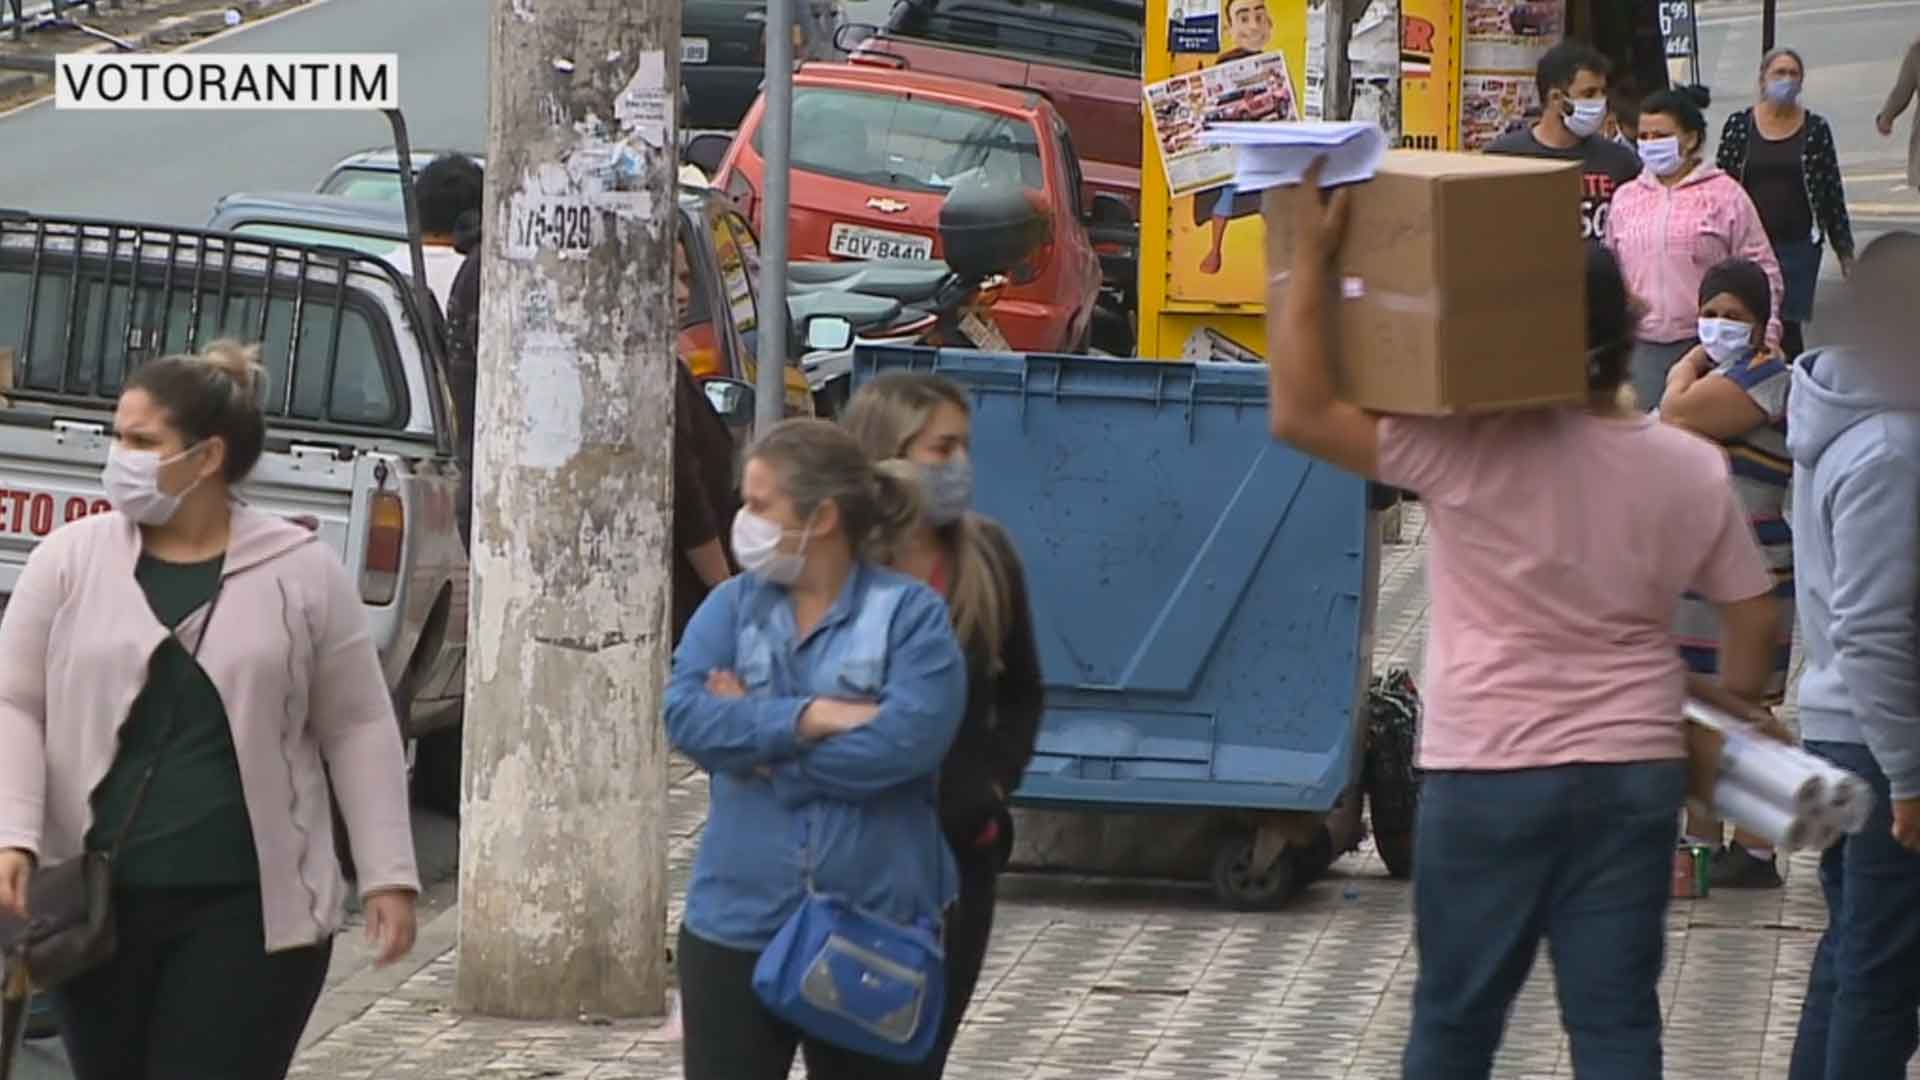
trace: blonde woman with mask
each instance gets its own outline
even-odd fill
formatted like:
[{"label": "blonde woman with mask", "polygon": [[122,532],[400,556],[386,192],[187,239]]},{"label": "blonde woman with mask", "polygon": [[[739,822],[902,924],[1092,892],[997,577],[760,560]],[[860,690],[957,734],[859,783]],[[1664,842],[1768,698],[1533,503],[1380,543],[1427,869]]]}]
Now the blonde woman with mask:
[{"label": "blonde woman with mask", "polygon": [[328,772],[346,824],[379,963],[395,961],[413,946],[417,888],[401,739],[357,589],[337,556],[309,530],[249,507],[233,493],[262,456],[266,435],[256,349],[219,341],[200,355],[153,359],[129,373],[116,409],[103,483],[114,512],[84,517],[56,531],[31,554],[0,624],[0,908],[33,918],[39,899],[32,882],[87,853],[108,854],[117,945],[103,962],[69,974],[60,987],[65,1041],[77,1080],[284,1077],[322,985],[347,898],[332,834]]},{"label": "blonde woman with mask", "polygon": [[967,709],[960,731],[941,768],[940,789],[942,826],[959,864],[962,891],[948,924],[948,1016],[943,1038],[922,1075],[938,1078],[976,984],[991,935],[997,878],[1012,843],[1012,821],[1006,806],[1032,757],[1044,704],[1043,686],[1022,565],[1007,534],[997,522],[972,512],[971,414],[966,395],[955,383],[935,375],[896,372],[878,377],[855,394],[843,421],[873,461],[905,461],[922,479],[925,511],[919,523],[885,553],[893,566],[925,581],[946,598],[968,671]]}]

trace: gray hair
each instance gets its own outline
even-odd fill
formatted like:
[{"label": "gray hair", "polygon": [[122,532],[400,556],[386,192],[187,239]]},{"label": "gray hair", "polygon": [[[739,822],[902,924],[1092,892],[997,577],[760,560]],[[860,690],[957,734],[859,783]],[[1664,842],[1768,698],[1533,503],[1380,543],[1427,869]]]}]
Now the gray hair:
[{"label": "gray hair", "polygon": [[1806,73],[1807,66],[1802,56],[1796,49],[1789,47],[1777,47],[1766,52],[1762,59],[1759,70],[1763,75],[1776,59],[1788,57],[1794,60],[1800,71],[1803,79]]}]

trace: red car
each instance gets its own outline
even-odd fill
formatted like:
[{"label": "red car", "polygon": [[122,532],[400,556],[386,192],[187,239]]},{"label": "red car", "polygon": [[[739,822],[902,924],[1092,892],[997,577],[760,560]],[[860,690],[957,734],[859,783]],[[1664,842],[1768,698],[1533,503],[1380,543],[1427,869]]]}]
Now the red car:
[{"label": "red car", "polygon": [[[1049,103],[1037,94],[865,63],[804,65],[794,75],[792,143],[790,250],[795,260],[943,258],[937,220],[945,193],[960,176],[977,171],[1018,184],[1052,216],[1051,240],[1001,294],[992,314],[1011,347],[1023,351],[1082,352],[1088,344],[1102,276],[1099,260],[1088,237],[1079,166],[1066,125]],[[765,97],[752,105],[713,182],[743,207],[758,229],[764,164],[758,149]]]}]

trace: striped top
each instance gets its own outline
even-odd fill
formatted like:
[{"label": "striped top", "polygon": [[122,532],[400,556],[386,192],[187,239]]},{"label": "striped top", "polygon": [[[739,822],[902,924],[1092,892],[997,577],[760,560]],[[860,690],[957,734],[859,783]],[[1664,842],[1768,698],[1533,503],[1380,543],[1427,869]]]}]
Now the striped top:
[{"label": "striped top", "polygon": [[[1724,443],[1731,462],[1732,482],[1774,575],[1774,594],[1781,614],[1768,700],[1776,702],[1783,698],[1789,670],[1794,613],[1793,547],[1786,507],[1792,476],[1792,460],[1787,447],[1787,401],[1791,378],[1790,365],[1777,358],[1756,365],[1749,356],[1724,363],[1706,377],[1732,379],[1766,413],[1766,422]],[[1716,608],[1694,593],[1686,593],[1677,615],[1675,634],[1688,670],[1702,674],[1718,673],[1719,628]]]}]

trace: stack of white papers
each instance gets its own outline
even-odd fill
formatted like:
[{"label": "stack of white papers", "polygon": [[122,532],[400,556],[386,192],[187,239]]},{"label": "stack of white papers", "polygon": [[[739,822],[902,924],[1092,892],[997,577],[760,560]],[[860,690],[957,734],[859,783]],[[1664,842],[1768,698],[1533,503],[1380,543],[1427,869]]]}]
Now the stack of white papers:
[{"label": "stack of white papers", "polygon": [[1328,160],[1322,178],[1323,187],[1370,180],[1387,150],[1387,135],[1378,124],[1365,121],[1340,122],[1223,122],[1208,126],[1200,135],[1202,141],[1215,145],[1231,145],[1238,151],[1234,186],[1242,193],[1300,182],[1313,159],[1324,156]]},{"label": "stack of white papers", "polygon": [[1713,792],[1713,810],[1718,816],[1761,836],[1783,850],[1824,850],[1845,833],[1859,833],[1865,826],[1875,797],[1863,779],[1807,752],[1765,737],[1731,715],[1696,700],[1685,705],[1686,719],[1722,733],[1725,740]]}]

